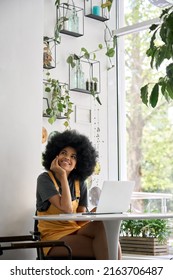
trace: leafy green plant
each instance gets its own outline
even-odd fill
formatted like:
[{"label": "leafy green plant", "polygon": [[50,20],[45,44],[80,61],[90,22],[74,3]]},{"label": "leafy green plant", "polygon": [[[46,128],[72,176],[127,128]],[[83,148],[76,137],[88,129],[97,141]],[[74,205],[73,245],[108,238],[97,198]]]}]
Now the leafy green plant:
[{"label": "leafy green plant", "polygon": [[[59,45],[61,42],[61,37],[60,33],[63,27],[65,22],[68,21],[67,15],[63,15],[63,16],[60,15],[58,19],[56,21],[54,31],[55,40]],[[60,0],[56,0],[55,3],[56,8],[60,11]],[[67,6],[66,12],[68,10],[68,6],[69,6],[68,2],[63,4],[66,6]]]},{"label": "leafy green plant", "polygon": [[[110,29],[106,23],[104,22],[105,27],[104,31],[105,37],[104,35],[105,46],[105,50],[106,48],[105,54],[109,59],[110,65],[107,70],[109,70],[115,66],[111,60],[111,58],[113,58],[115,54],[115,51],[117,36],[112,34],[111,30]],[[68,21],[68,18],[66,14],[62,16],[60,16],[55,25],[55,29],[54,33],[55,37],[55,41],[59,44],[61,43],[61,38],[60,33],[63,27],[65,22]],[[102,44],[98,44],[98,49],[93,51],[89,53],[86,49],[85,47],[81,48],[83,55],[82,57],[84,57],[89,60],[89,56],[93,55],[93,58],[91,59],[95,59],[95,52],[104,48]],[[103,8],[107,8],[110,13],[110,11],[112,6],[113,0],[105,0],[107,1],[100,6]],[[61,2],[60,0],[56,0],[55,3],[56,8],[59,9],[60,7]],[[75,60],[77,56],[77,55],[74,54],[74,58],[69,59],[71,60]],[[67,3],[63,3],[63,5],[69,6],[69,0]],[[74,1],[72,1],[73,6],[75,7]],[[109,37],[109,39],[108,41],[106,37]],[[71,66],[73,67],[73,62]]]},{"label": "leafy green plant", "polygon": [[103,8],[107,8],[108,10],[109,11],[110,11],[113,3],[113,0],[105,0],[107,1],[100,6]]},{"label": "leafy green plant", "polygon": [[[85,48],[81,48],[81,51],[79,55],[75,54],[70,54],[66,60],[68,64],[69,64],[71,68],[74,68],[76,65],[77,61],[80,61],[82,58],[87,60],[89,62],[90,59],[95,60],[96,56],[96,52],[102,49],[102,44],[99,44],[97,49],[91,52],[87,52],[89,51]],[[91,95],[95,98],[100,105],[101,105],[101,102],[97,93],[94,89],[93,87],[90,91]],[[96,82],[98,81],[96,77],[91,77],[90,81],[91,80],[94,80],[92,81]]]},{"label": "leafy green plant", "polygon": [[72,107],[73,103],[71,102],[68,87],[65,85],[60,83],[59,80],[53,79],[50,77],[50,73],[48,72],[46,73],[47,77],[47,78],[44,84],[44,88],[45,92],[50,93],[50,104],[48,108],[46,110],[47,115],[50,116],[48,120],[50,124],[53,124],[56,120],[58,118],[63,118],[67,120],[64,122],[64,126],[67,127],[69,126],[70,114],[73,112]]},{"label": "leafy green plant", "polygon": [[[81,60],[83,58],[89,61],[90,60],[95,60],[96,58],[96,53],[104,48],[103,45],[104,44],[99,43],[97,49],[94,50],[89,52],[85,47],[82,47],[79,55],[74,53],[69,55],[66,61],[73,69],[76,65],[76,61],[78,60]],[[116,35],[112,35],[112,33],[107,25],[105,23],[105,35],[107,31],[108,35],[109,33],[109,41],[107,41],[106,36],[104,38],[106,51],[105,54],[109,59],[110,63],[110,67],[106,70],[109,70],[114,67],[114,65],[111,60],[112,56],[113,58],[115,54],[116,41],[117,39]],[[100,105],[101,105],[101,102],[95,90],[93,88],[90,92]],[[95,77],[91,77],[91,81],[92,80],[95,82],[97,82],[97,78]]]},{"label": "leafy green plant", "polygon": [[[98,44],[98,48],[95,50],[89,52],[85,47],[82,47],[79,55],[74,53],[70,54],[67,59],[67,63],[72,67],[70,68],[74,68],[76,65],[77,60],[81,60],[83,58],[89,61],[90,59],[95,60],[96,58],[96,52],[102,50],[104,47],[106,49],[105,54],[109,59],[109,62],[110,66],[106,69],[109,70],[114,67],[114,65],[111,59],[113,58],[115,54],[116,40],[117,39],[116,35],[113,35],[113,34],[106,23],[104,23],[105,27],[104,31],[105,37],[104,35],[105,47],[101,44]],[[64,16],[60,16],[56,23],[55,28],[55,40],[59,45],[61,42],[61,38],[60,33],[63,27],[64,23],[68,20],[67,15],[62,15]],[[103,8],[107,8],[110,13],[110,11],[112,6],[113,0],[107,0],[100,6]],[[96,91],[95,91],[93,87],[90,91],[91,95],[95,98],[97,102],[101,105],[101,102],[99,97]],[[59,9],[60,7],[61,2],[60,0],[56,0],[55,3],[56,8]],[[95,77],[91,77],[90,80],[97,83],[97,78]],[[67,5],[67,9],[68,8],[69,2],[68,0],[67,3],[63,3],[63,5]],[[75,6],[74,1],[72,1],[73,6]],[[107,40],[108,36],[110,38]]]},{"label": "leafy green plant", "polygon": [[[150,63],[152,70],[154,67],[157,71],[161,67],[162,63],[168,60],[168,61],[173,59],[173,6],[169,7],[169,8],[162,10],[160,17],[161,22],[158,24],[153,24],[150,28],[150,32],[152,32],[152,36],[150,41],[150,45],[146,53],[151,59]],[[162,95],[165,99],[168,102],[173,99],[173,62],[166,66],[165,76],[159,78],[157,82],[153,84],[154,83],[149,83],[145,85],[141,88],[141,97],[142,101],[146,106],[151,105],[154,109],[158,103],[159,95]]]},{"label": "leafy green plant", "polygon": [[68,15],[68,11],[70,6],[73,6],[74,10],[76,10],[75,4],[73,0],[72,1],[72,5],[69,4],[70,1],[68,1],[65,3],[64,4],[64,0],[62,4],[64,8],[63,15],[61,15],[61,11],[60,7],[61,3],[60,3],[61,1],[60,0],[56,0],[55,3],[56,9],[58,10],[59,14],[58,18],[55,24],[55,28],[54,33],[56,42],[59,44],[61,43],[61,34],[60,36],[61,31],[63,28],[66,22],[69,20]]},{"label": "leafy green plant", "polygon": [[[112,61],[113,56],[114,58],[115,53],[115,49],[117,40],[117,36],[113,34],[107,24],[105,23],[104,37],[105,47],[106,45],[106,50],[105,54],[109,59],[110,66],[106,69],[109,70],[114,67],[114,63]],[[107,37],[109,37],[109,38],[107,41]]]},{"label": "leafy green plant", "polygon": [[124,220],[122,221],[120,234],[123,236],[140,237],[148,237],[157,238],[160,243],[165,243],[171,232],[170,231],[167,220],[163,219],[146,219],[142,220]]}]

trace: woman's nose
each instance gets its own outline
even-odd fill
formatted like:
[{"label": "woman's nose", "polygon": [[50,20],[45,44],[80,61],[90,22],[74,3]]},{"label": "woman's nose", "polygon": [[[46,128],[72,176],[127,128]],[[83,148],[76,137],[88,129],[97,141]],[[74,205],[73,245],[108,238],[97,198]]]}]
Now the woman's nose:
[{"label": "woman's nose", "polygon": [[66,153],[65,158],[70,159],[70,155],[68,153],[67,155]]}]

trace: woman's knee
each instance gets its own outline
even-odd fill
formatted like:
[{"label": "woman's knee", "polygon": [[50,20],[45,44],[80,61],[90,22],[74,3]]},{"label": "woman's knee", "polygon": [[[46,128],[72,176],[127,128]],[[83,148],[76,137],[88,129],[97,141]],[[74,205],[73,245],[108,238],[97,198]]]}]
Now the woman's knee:
[{"label": "woman's knee", "polygon": [[90,222],[90,225],[93,231],[94,229],[96,232],[100,231],[98,232],[103,231],[105,231],[104,225],[102,221],[92,221],[94,222]]},{"label": "woman's knee", "polygon": [[104,231],[105,233],[105,230],[104,225],[102,221],[94,221],[93,224],[95,230],[98,231],[99,230],[100,231]]},{"label": "woman's knee", "polygon": [[84,226],[79,230],[78,230],[77,234],[80,234],[89,236],[94,238],[95,236],[100,235],[104,235],[105,233],[104,225],[102,221],[92,221],[94,222],[90,222]]}]

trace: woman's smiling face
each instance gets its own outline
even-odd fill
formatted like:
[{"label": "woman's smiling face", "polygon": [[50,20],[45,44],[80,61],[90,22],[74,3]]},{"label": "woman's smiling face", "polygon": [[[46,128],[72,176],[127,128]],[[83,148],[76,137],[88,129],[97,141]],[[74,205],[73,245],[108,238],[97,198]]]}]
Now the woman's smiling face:
[{"label": "woman's smiling face", "polygon": [[62,167],[65,171],[66,169],[67,174],[69,175],[72,170],[76,167],[77,159],[77,154],[75,149],[71,147],[65,147],[65,148],[61,150],[58,156],[58,162],[61,168]]}]

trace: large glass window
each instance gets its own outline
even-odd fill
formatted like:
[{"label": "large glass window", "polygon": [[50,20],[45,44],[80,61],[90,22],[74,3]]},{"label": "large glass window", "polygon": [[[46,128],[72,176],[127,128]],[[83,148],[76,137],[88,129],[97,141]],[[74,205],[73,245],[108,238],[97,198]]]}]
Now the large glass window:
[{"label": "large glass window", "polygon": [[[140,96],[140,88],[145,84],[149,82],[154,83],[158,80],[164,69],[157,71],[151,70],[150,65],[150,60],[146,55],[146,51],[149,46],[150,36],[147,21],[158,17],[161,13],[161,9],[151,4],[150,1],[132,0],[124,0],[124,6],[121,11],[121,16],[124,8],[124,26],[130,25],[130,28],[127,27],[121,34],[121,29],[117,30],[118,38],[118,82],[119,88],[118,92],[119,100],[122,101],[122,96],[124,96],[125,103],[119,102],[119,117],[120,128],[119,133],[120,137],[124,142],[120,141],[120,154],[126,153],[126,157],[120,157],[120,176],[123,180],[123,174],[127,173],[127,179],[136,181],[135,191],[163,193],[173,193],[173,158],[172,154],[173,146],[173,104],[169,104],[163,100],[160,100],[159,105],[155,109],[145,106],[142,102]],[[151,199],[146,203],[150,202],[150,207],[154,210],[161,210],[161,200]],[[133,207],[137,210],[146,210],[147,206],[144,201],[139,203],[136,201]],[[173,211],[173,203],[168,198],[167,205],[167,211]],[[146,23],[141,27],[137,28],[136,23],[142,22]],[[126,137],[122,136],[123,126],[126,130]],[[121,0],[118,4],[122,5]]]},{"label": "large glass window", "polygon": [[124,26],[128,26],[134,24],[135,24],[148,20],[159,17],[160,13],[160,8],[154,5],[148,0],[143,1],[143,0],[134,1],[124,0],[124,7],[125,15]]}]

